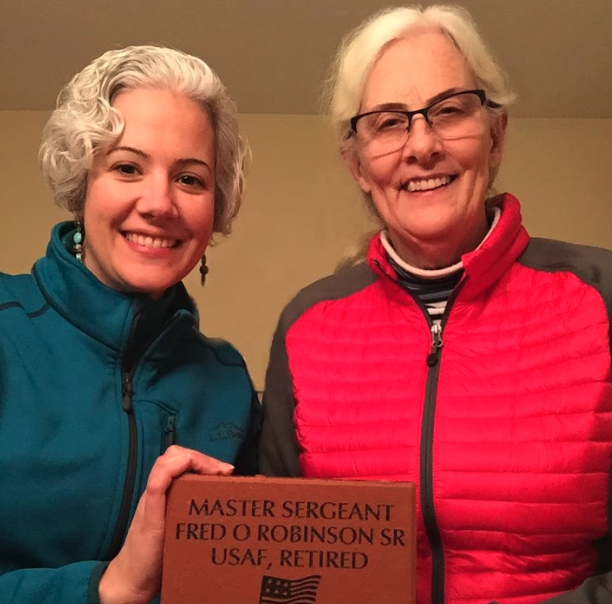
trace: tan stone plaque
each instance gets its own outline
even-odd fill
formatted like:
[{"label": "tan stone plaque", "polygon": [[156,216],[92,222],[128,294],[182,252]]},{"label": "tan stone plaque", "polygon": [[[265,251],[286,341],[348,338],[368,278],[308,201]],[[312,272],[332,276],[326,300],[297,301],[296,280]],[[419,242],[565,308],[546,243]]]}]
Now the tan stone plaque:
[{"label": "tan stone plaque", "polygon": [[174,481],[168,500],[162,583],[162,604],[415,604],[416,549],[415,542],[415,489],[412,483],[249,477],[207,477],[188,475]]}]

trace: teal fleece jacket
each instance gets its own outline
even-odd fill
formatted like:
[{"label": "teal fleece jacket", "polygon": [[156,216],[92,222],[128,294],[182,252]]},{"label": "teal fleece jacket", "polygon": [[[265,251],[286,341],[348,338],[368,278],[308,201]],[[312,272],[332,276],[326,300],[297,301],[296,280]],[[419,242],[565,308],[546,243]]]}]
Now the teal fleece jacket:
[{"label": "teal fleece jacket", "polygon": [[118,553],[154,461],[173,442],[236,465],[235,473],[252,474],[257,471],[256,448],[260,419],[259,405],[242,357],[228,343],[203,337],[195,326],[195,309],[182,283],[177,284],[156,301],[144,296],[122,294],[103,285],[67,251],[73,223],[61,223],[54,228],[46,256],[36,262],[30,275],[0,275],[0,604],[82,604],[98,602],[98,582],[107,562]]}]

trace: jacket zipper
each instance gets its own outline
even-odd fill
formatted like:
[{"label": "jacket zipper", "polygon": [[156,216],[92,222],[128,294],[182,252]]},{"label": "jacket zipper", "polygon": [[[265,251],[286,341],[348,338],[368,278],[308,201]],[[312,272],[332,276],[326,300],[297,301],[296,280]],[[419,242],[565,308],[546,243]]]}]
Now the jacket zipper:
[{"label": "jacket zipper", "polygon": [[465,276],[457,285],[447,300],[445,310],[439,323],[434,323],[426,308],[418,299],[413,297],[422,309],[429,324],[431,333],[432,343],[430,351],[426,358],[426,363],[429,369],[427,374],[421,434],[420,493],[422,515],[432,554],[431,604],[445,604],[445,561],[441,538],[435,514],[433,487],[433,449],[436,406],[441,354],[443,345],[442,335],[451,308],[466,279]]},{"label": "jacket zipper", "polygon": [[451,308],[455,301],[459,292],[464,285],[468,278],[465,273],[448,298],[440,324],[434,323],[424,304],[414,295],[403,287],[384,271],[379,261],[373,260],[381,274],[408,294],[422,311],[431,333],[431,349],[425,360],[428,366],[423,413],[423,419],[421,423],[421,464],[419,469],[421,508],[425,530],[431,551],[431,604],[445,604],[445,568],[444,553],[433,501],[433,444],[436,407],[436,400],[438,389],[438,379],[440,375],[440,359],[443,343],[442,336]]},{"label": "jacket zipper", "polygon": [[173,414],[169,414],[166,420],[165,433],[163,450],[164,452],[167,448],[176,443],[176,416]]},{"label": "jacket zipper", "polygon": [[421,461],[419,470],[421,511],[432,555],[431,600],[431,604],[445,604],[445,561],[440,534],[437,524],[433,499],[433,445],[436,403],[440,361],[443,343],[442,335],[451,308],[460,290],[468,278],[464,275],[452,292],[447,301],[444,313],[439,324],[434,323],[425,305],[414,295],[410,291],[406,290],[386,273],[379,262],[375,259],[374,263],[382,274],[413,298],[422,311],[429,326],[432,339],[432,345],[429,353],[426,358],[426,363],[429,368],[426,381],[423,414],[421,430]]},{"label": "jacket zipper", "polygon": [[121,504],[114,532],[106,559],[112,560],[121,549],[128,524],[132,502],[135,483],[138,457],[138,440],[137,425],[133,407],[133,380],[138,361],[134,356],[132,352],[134,336],[142,313],[142,307],[136,311],[132,325],[122,369],[122,411],[127,414],[128,426],[128,459]]},{"label": "jacket zipper", "polygon": [[436,519],[433,498],[433,448],[436,398],[439,373],[441,349],[443,344],[441,324],[432,324],[431,319],[428,315],[432,339],[432,347],[426,359],[428,367],[422,423],[421,434],[420,493],[422,514],[425,528],[430,545],[432,558],[431,597],[431,604],[444,604],[445,562],[441,539]]}]

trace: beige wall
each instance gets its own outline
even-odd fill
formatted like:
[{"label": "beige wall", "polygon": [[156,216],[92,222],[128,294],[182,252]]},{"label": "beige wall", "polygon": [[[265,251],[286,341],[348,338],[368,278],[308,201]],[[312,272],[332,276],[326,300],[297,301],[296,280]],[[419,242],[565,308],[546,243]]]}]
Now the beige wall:
[{"label": "beige wall", "polygon": [[[241,124],[254,150],[244,206],[230,238],[213,248],[209,254],[210,272],[205,290],[200,290],[197,270],[187,278],[187,286],[199,303],[204,332],[231,340],[245,355],[257,388],[262,388],[270,339],[280,310],[300,287],[331,272],[345,250],[370,226],[355,188],[341,168],[324,124],[314,116],[242,115]],[[498,181],[498,189],[513,191],[522,201],[525,220],[531,234],[612,248],[612,120],[548,120],[522,119],[511,122],[504,163]],[[3,203],[0,224],[0,268],[7,272],[27,271],[36,257],[43,253],[51,224],[67,215],[55,208],[39,174],[36,157],[39,136],[47,112],[0,112],[0,193]]]},{"label": "beige wall", "polygon": [[511,191],[522,200],[525,223],[531,235],[549,237],[612,249],[612,120],[520,119],[512,123],[507,140],[504,161],[497,183],[498,189]]},{"label": "beige wall", "polygon": [[0,221],[0,270],[4,272],[23,272],[29,270],[34,259],[44,252],[48,237],[50,225],[61,219],[64,215],[54,204],[40,174],[37,161],[38,144],[41,130],[48,116],[47,112],[6,112],[0,112],[0,198],[1,202]]}]

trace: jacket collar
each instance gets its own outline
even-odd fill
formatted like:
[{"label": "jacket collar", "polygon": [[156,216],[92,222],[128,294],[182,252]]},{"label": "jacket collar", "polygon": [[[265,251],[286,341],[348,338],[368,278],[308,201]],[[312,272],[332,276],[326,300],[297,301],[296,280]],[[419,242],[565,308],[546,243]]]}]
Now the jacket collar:
[{"label": "jacket collar", "polygon": [[[504,193],[495,198],[490,202],[501,209],[501,214],[498,223],[478,249],[463,255],[461,259],[464,269],[462,296],[474,297],[482,293],[500,279],[525,249],[529,241],[529,237],[522,223],[519,201],[509,193]],[[368,251],[368,263],[374,272],[385,275],[395,281],[399,280],[397,274],[389,262],[379,232],[371,240]]]},{"label": "jacket collar", "polygon": [[78,329],[114,350],[125,352],[136,313],[140,313],[139,323],[149,333],[158,331],[170,316],[177,314],[190,314],[193,325],[195,308],[182,283],[169,288],[160,299],[153,301],[149,296],[119,292],[104,285],[67,250],[75,229],[74,222],[62,222],[53,228],[46,255],[34,264],[33,274],[43,295],[51,307]]},{"label": "jacket collar", "polygon": [[529,236],[523,225],[519,201],[509,193],[498,195],[491,203],[497,205],[501,210],[501,214],[498,224],[481,246],[475,251],[465,254],[462,258],[465,270],[465,277],[469,281],[465,284],[463,293],[469,297],[474,297],[479,295],[489,288],[505,275],[527,246],[529,242]]}]

